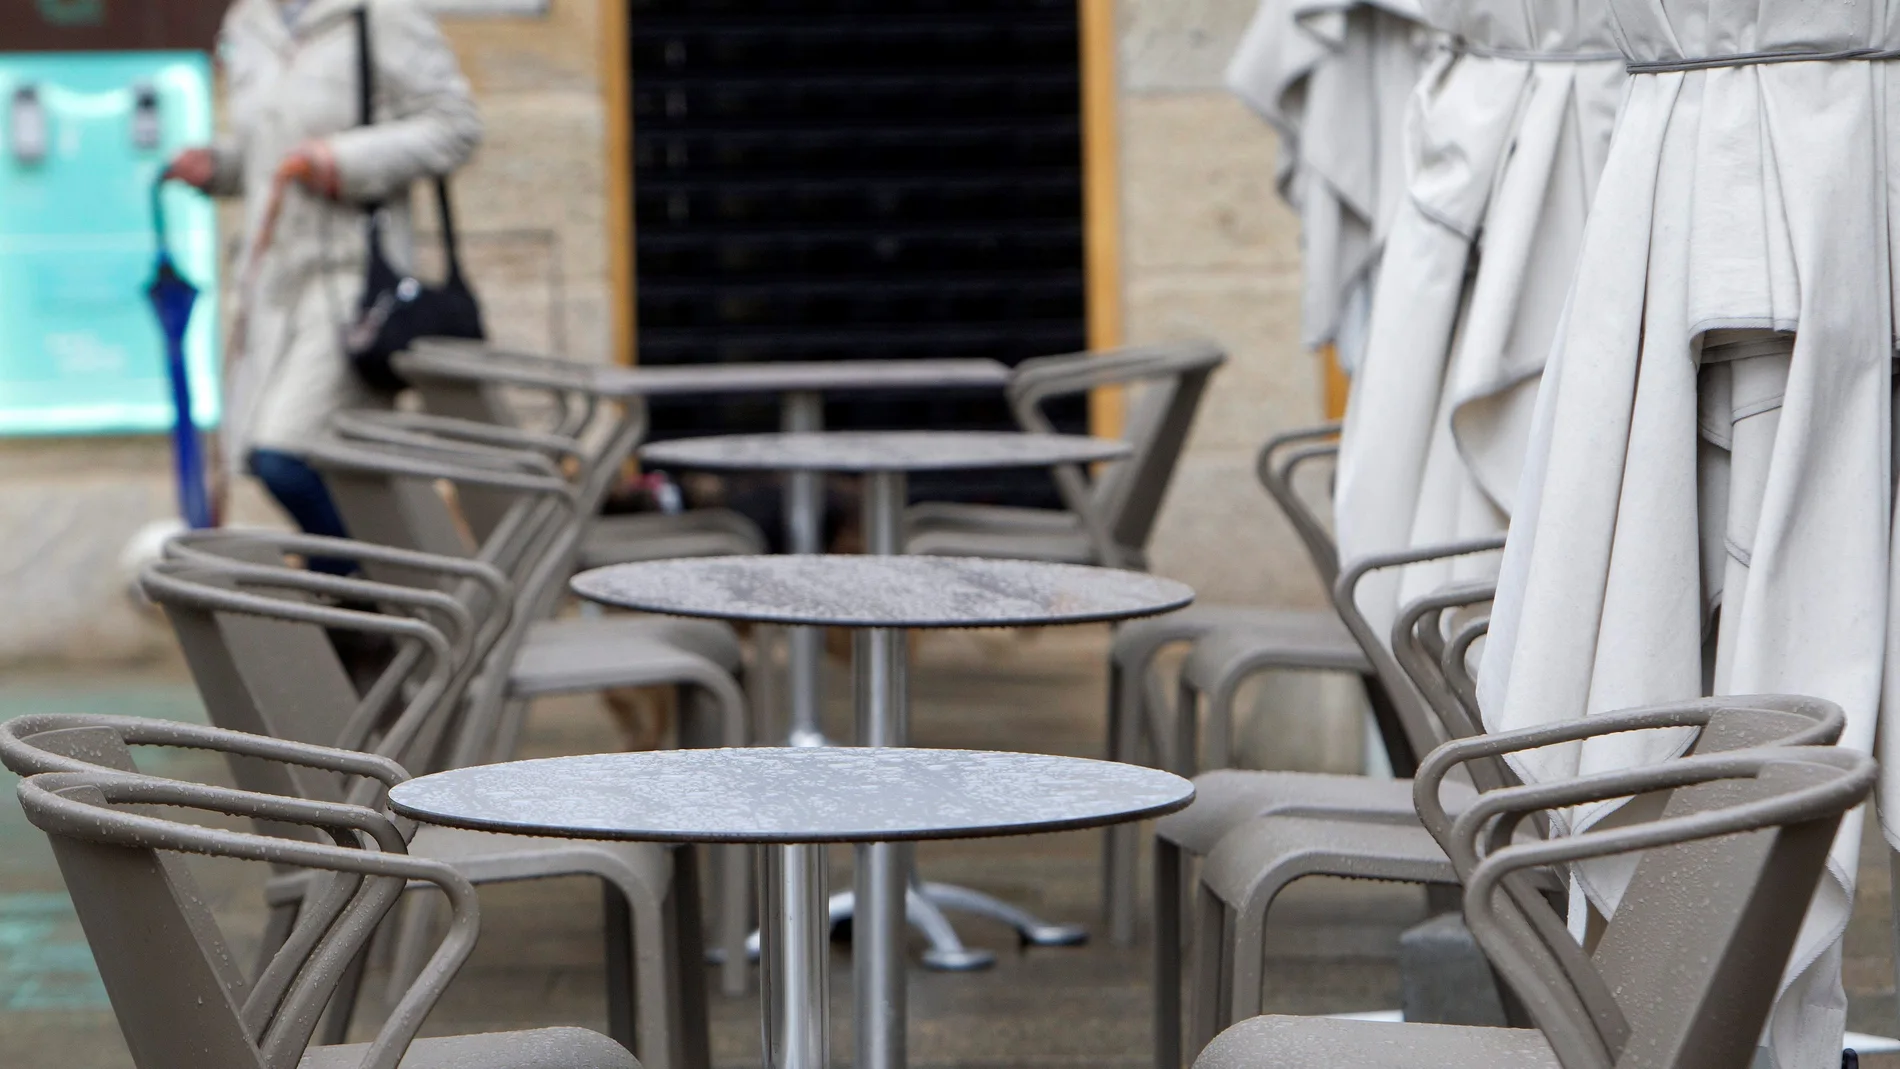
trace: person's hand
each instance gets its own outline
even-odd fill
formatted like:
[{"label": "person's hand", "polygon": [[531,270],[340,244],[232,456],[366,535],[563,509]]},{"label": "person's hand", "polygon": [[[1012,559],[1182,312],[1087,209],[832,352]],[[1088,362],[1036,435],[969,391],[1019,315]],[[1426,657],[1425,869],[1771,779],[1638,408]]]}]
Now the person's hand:
[{"label": "person's hand", "polygon": [[206,190],[214,180],[216,166],[215,159],[210,149],[199,147],[184,149],[175,156],[165,170],[163,177],[181,181],[200,190]]},{"label": "person's hand", "polygon": [[296,181],[318,196],[335,199],[340,195],[340,184],[334,156],[326,142],[314,139],[302,143],[285,156],[277,171],[278,181]]}]

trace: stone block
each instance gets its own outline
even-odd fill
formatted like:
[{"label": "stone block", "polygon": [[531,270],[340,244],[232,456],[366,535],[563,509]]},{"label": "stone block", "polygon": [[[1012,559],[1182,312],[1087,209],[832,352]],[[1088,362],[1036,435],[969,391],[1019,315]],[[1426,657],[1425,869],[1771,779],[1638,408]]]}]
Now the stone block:
[{"label": "stone block", "polygon": [[1254,480],[1252,451],[1222,451],[1197,453],[1183,459],[1163,504],[1149,552],[1153,572],[1190,584],[1209,602],[1320,608],[1328,603],[1312,564],[1289,524]]},{"label": "stone block", "polygon": [[473,88],[485,100],[494,94],[564,88],[595,92],[601,59],[598,0],[429,0],[442,16],[441,23]]},{"label": "stone block", "polygon": [[1503,1027],[1509,1024],[1495,974],[1459,913],[1444,913],[1409,929],[1399,938],[1402,1004],[1405,1021],[1437,1024]]},{"label": "stone block", "polygon": [[1278,142],[1270,127],[1224,91],[1123,97],[1121,114],[1125,267],[1131,279],[1153,269],[1241,269],[1261,274],[1296,275],[1299,269],[1299,222],[1277,193],[1273,179]]},{"label": "stone block", "polygon": [[1302,671],[1263,672],[1238,695],[1233,753],[1237,766],[1246,768],[1359,775],[1365,768],[1365,736],[1368,708],[1362,684],[1356,676],[1334,672]]},{"label": "stone block", "polygon": [[[1322,417],[1319,364],[1298,342],[1298,291],[1284,280],[1235,272],[1206,273],[1148,272],[1129,286],[1126,308],[1127,336],[1133,343],[1192,337],[1205,337],[1225,347],[1229,361],[1217,371],[1197,417],[1189,444],[1189,456],[1205,450],[1255,450],[1275,431],[1318,423]],[[1258,492],[1250,475],[1245,489]]]},{"label": "stone block", "polygon": [[1243,32],[1257,10],[1259,0],[1122,0],[1119,11],[1121,81],[1125,91],[1137,93],[1220,89],[1224,70]]}]

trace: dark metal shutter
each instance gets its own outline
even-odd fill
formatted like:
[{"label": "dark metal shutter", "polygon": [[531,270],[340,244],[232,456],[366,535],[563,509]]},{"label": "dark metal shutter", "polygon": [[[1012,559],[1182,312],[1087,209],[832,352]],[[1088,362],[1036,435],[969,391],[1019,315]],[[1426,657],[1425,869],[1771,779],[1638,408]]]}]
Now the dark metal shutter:
[{"label": "dark metal shutter", "polygon": [[[1085,349],[1079,42],[1075,0],[632,0],[630,21],[633,67],[638,347],[641,364],[989,356],[1005,361]],[[826,413],[829,427],[1001,428],[1014,426],[1003,402],[992,395],[834,397]],[[774,398],[656,403],[656,436],[777,428]],[[1017,473],[918,483],[916,494],[1048,504],[1054,499],[1046,476]],[[1058,414],[1070,430],[1085,428],[1079,401]]]}]

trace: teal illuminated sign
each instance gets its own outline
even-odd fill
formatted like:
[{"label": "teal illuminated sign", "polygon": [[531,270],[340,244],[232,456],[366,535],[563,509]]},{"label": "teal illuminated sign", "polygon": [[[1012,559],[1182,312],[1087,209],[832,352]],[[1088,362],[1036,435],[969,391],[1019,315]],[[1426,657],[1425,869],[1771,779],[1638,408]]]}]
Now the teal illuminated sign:
[{"label": "teal illuminated sign", "polygon": [[[150,185],[177,149],[211,140],[210,61],[202,54],[185,52],[0,54],[0,434],[159,432],[171,425],[163,339],[144,292],[153,275],[155,244],[151,218]],[[195,423],[208,428],[217,420],[218,258],[214,208],[204,196],[173,183],[164,195],[170,246],[180,272],[203,292],[185,341]],[[88,5],[74,0],[41,0],[41,9],[72,13]]]}]

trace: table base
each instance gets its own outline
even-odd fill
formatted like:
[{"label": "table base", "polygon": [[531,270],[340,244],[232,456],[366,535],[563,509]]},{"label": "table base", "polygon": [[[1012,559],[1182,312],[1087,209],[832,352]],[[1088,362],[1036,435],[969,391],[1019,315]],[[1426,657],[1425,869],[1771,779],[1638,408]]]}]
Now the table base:
[{"label": "table base", "polygon": [[[924,934],[931,945],[920,958],[925,966],[936,971],[978,971],[995,963],[992,951],[966,947],[943,912],[947,909],[994,919],[1015,929],[1022,945],[1049,946],[1072,946],[1087,943],[1088,933],[1086,926],[1045,921],[1019,907],[978,891],[953,884],[929,882],[913,885],[906,896],[905,912],[908,925]],[[855,892],[842,891],[831,894],[828,904],[828,922],[832,927],[854,919]],[[747,940],[747,954],[756,961],[760,954],[760,935],[755,931]]]},{"label": "table base", "polygon": [[826,846],[797,844],[763,847],[758,867],[762,916],[764,920],[761,980],[762,1049],[764,1069],[829,1069],[829,923],[827,913],[828,860]]}]

